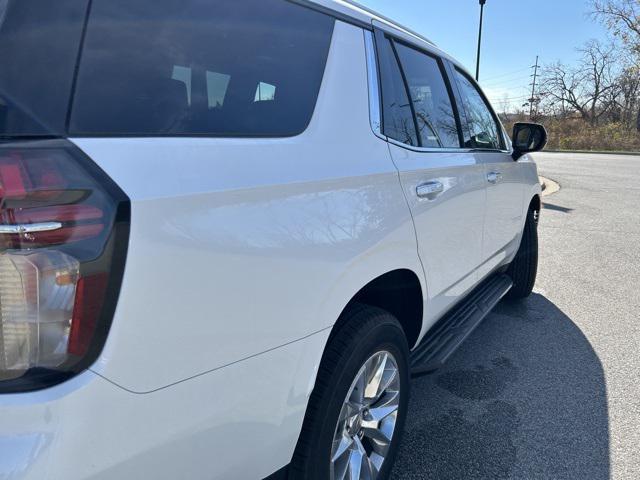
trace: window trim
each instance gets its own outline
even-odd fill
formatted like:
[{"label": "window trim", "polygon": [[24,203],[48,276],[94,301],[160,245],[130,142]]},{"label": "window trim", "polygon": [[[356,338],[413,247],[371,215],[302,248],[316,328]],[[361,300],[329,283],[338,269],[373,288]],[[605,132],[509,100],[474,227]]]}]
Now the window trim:
[{"label": "window trim", "polygon": [[[386,29],[375,27],[372,34],[365,31],[365,47],[368,43],[367,39],[369,35],[374,43],[375,53],[375,62],[367,62],[367,68],[375,71],[368,70],[370,101],[370,121],[374,134],[390,143],[412,151],[435,153],[470,152],[474,149],[464,148],[463,126],[468,123],[462,121],[462,112],[458,106],[459,98],[457,90],[457,84],[453,83],[447,67],[449,60],[435,52],[431,51],[428,46],[420,45],[408,39],[403,35],[397,34]],[[404,69],[399,59],[395,46],[396,42],[413,49],[436,60],[451,102],[459,138],[459,147],[447,147],[443,148],[415,146],[401,142],[384,135],[384,119],[382,109],[382,86],[380,69],[379,65],[380,61],[381,49],[379,43],[382,39],[390,41],[394,56],[402,76],[406,94],[410,102],[417,139],[421,145],[422,141],[419,131],[412,97],[409,90]],[[377,101],[372,102],[371,98],[376,97],[372,92],[377,91]],[[379,128],[374,128],[375,120],[379,118]],[[375,77],[376,81],[372,81]]]},{"label": "window trim", "polygon": [[405,41],[391,39],[396,58],[404,79],[408,97],[412,106],[412,110],[414,113],[414,119],[416,126],[417,135],[420,143],[422,142],[415,112],[414,103],[404,69],[395,45],[397,43],[406,47],[414,50],[436,61],[439,70],[446,89],[453,112],[457,130],[459,147],[421,147],[422,148],[429,148],[434,150],[451,149],[460,149],[464,148],[464,139],[462,129],[462,124],[457,104],[458,99],[454,94],[453,90],[443,58],[428,51],[415,46]]},{"label": "window trim", "polygon": [[[393,51],[394,58],[399,69],[407,98],[408,99],[416,134],[416,138],[419,148],[424,148],[420,131],[414,101],[409,86],[405,71],[400,60],[394,39],[385,35],[385,40],[390,42],[392,53]],[[383,132],[384,130],[384,123],[383,125]]]},{"label": "window trim", "polygon": [[[504,128],[493,108],[480,86],[470,75],[461,68],[453,64],[454,79],[461,97],[462,96],[461,88],[458,79],[455,75],[457,73],[467,79],[479,94],[492,117],[495,124],[497,136],[500,144],[498,149],[492,148],[487,149],[479,148],[473,148],[472,150],[479,153],[486,152],[495,152],[508,153],[506,138],[504,138]],[[462,107],[465,112],[467,130],[469,125],[468,114],[461,98]]]},{"label": "window trim", "polygon": [[[372,52],[367,51],[367,55],[371,55],[371,62],[367,60],[370,116],[370,121],[373,132],[376,136],[390,143],[411,151],[427,153],[511,153],[510,144],[507,135],[492,106],[488,103],[490,111],[497,125],[502,149],[481,149],[464,147],[464,132],[468,127],[468,123],[457,81],[455,77],[455,69],[464,73],[464,69],[446,55],[439,52],[437,48],[430,44],[422,43],[389,25],[382,24],[374,20],[372,30],[364,29],[366,48],[373,48]],[[380,36],[396,40],[426,54],[441,60],[444,67],[444,72],[443,76],[447,85],[451,88],[450,95],[459,126],[459,134],[461,138],[460,148],[442,148],[418,147],[403,143],[385,136],[383,130],[382,97],[382,88],[379,63],[380,50],[378,44]],[[483,91],[478,88],[485,102],[487,101]],[[379,122],[378,128],[374,127],[374,122],[377,118]],[[368,38],[370,36],[372,45],[370,47]],[[371,93],[377,91],[377,95]]]},{"label": "window trim", "polygon": [[381,83],[380,70],[378,66],[378,60],[373,30],[364,30],[365,48],[367,68],[368,93],[369,99],[369,109],[370,125],[374,134],[378,137],[386,141],[389,139],[382,133],[383,120],[381,90]]},{"label": "window trim", "polygon": [[[380,122],[380,135],[386,140],[394,140],[387,136],[384,130],[385,121],[384,116],[382,85],[382,69],[380,65],[382,64],[382,44],[388,42],[389,47],[392,49],[395,62],[398,67],[404,88],[412,113],[412,117],[416,140],[419,141],[418,134],[417,125],[410,98],[407,92],[404,74],[397,60],[394,46],[383,30],[374,27],[373,34],[373,39],[377,70],[375,73],[378,79],[377,86],[378,90],[379,104],[377,105]],[[408,146],[419,148],[413,145],[407,144]]]}]

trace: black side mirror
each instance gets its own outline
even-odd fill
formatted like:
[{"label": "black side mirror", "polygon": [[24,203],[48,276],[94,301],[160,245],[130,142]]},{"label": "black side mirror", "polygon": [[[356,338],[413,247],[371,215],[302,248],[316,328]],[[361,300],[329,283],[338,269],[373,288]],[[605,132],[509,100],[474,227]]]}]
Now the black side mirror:
[{"label": "black side mirror", "polygon": [[546,130],[543,125],[532,123],[516,123],[513,128],[513,151],[512,156],[514,160],[518,160],[523,154],[540,151],[545,147],[548,138]]}]

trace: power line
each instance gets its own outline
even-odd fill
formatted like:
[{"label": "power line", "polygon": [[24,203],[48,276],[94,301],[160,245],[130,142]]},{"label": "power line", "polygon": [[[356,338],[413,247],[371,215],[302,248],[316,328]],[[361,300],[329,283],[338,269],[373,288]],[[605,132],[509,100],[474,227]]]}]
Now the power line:
[{"label": "power line", "polygon": [[530,97],[527,95],[521,95],[523,96],[511,97],[489,97],[489,100],[493,102],[507,101],[526,100]]},{"label": "power line", "polygon": [[489,87],[489,88],[498,86],[503,85],[507,85],[519,82],[525,79],[531,78],[530,77],[530,75],[525,75],[523,76],[516,77],[506,80],[499,81],[497,82],[491,82],[487,83],[485,82],[481,82],[482,87]]},{"label": "power line", "polygon": [[529,70],[530,70],[530,67],[525,67],[519,69],[508,72],[503,73],[498,75],[494,75],[486,78],[483,80],[492,80],[496,78],[500,78]]}]

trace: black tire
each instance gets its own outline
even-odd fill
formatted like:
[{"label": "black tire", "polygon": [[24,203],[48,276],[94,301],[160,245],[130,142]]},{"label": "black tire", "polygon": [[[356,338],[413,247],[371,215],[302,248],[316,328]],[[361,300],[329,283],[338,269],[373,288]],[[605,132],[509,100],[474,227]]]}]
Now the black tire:
[{"label": "black tire", "polygon": [[332,445],[338,419],[342,406],[356,376],[366,361],[374,354],[382,350],[390,351],[396,359],[400,378],[400,399],[395,428],[387,455],[377,478],[382,480],[388,478],[398,449],[407,413],[410,385],[408,360],[409,352],[406,337],[400,324],[393,316],[384,310],[363,305],[356,305],[344,313],[338,330],[332,334],[322,359],[314,388],[307,409],[302,429],[289,470],[289,480],[328,480],[330,476],[330,462]]},{"label": "black tire", "polygon": [[538,244],[537,223],[534,210],[529,210],[526,218],[524,230],[520,246],[514,259],[508,268],[506,273],[510,276],[514,284],[511,290],[507,293],[506,298],[513,300],[522,299],[528,297],[532,291],[536,280],[538,260]]}]

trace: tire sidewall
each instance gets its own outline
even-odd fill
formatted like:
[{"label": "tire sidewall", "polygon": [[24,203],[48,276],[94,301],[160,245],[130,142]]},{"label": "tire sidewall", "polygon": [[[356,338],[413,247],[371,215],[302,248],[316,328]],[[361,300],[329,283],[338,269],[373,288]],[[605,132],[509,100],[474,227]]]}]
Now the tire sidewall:
[{"label": "tire sidewall", "polygon": [[366,361],[374,354],[380,351],[388,351],[393,355],[397,363],[400,377],[400,398],[396,424],[388,453],[378,478],[383,479],[387,478],[393,465],[400,441],[407,413],[410,385],[408,359],[409,352],[404,334],[394,317],[387,315],[387,321],[379,324],[367,332],[360,342],[357,342],[353,349],[342,356],[331,378],[331,386],[324,397],[320,414],[322,425],[313,449],[312,458],[305,478],[316,480],[326,480],[330,478],[330,459],[332,443],[340,412],[347,394],[356,376]]}]

